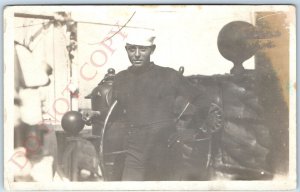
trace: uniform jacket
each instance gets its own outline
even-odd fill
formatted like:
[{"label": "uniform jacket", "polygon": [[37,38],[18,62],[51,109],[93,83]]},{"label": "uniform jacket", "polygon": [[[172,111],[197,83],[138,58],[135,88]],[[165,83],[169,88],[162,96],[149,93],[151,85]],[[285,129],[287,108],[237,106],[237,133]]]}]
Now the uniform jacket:
[{"label": "uniform jacket", "polygon": [[[118,106],[119,112],[117,117],[122,117],[128,125],[129,129],[125,145],[132,160],[125,161],[125,166],[139,166],[146,169],[146,180],[165,180],[170,169],[171,160],[174,159],[167,149],[167,141],[169,136],[176,131],[175,120],[178,115],[178,110],[174,110],[180,105],[182,106],[182,111],[187,102],[194,103],[199,108],[206,109],[206,102],[195,102],[202,98],[207,101],[207,97],[204,91],[192,86],[179,72],[167,67],[158,66],[151,62],[149,65],[140,67],[130,67],[126,70],[119,72],[115,77],[112,89],[113,100],[118,100]],[[185,98],[179,100],[184,102],[178,104],[178,97]]]}]

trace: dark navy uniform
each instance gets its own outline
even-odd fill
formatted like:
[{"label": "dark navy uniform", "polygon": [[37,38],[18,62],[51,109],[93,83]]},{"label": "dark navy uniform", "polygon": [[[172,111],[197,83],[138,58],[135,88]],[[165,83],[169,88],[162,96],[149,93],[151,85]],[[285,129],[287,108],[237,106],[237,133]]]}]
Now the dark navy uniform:
[{"label": "dark navy uniform", "polygon": [[[181,96],[186,99],[186,102],[193,102],[197,98],[202,98],[207,101],[205,92],[194,87],[177,71],[170,68],[158,66],[153,63],[149,63],[151,64],[139,67],[130,67],[126,70],[120,72],[115,77],[112,90],[113,100],[118,100],[118,107],[122,113],[128,128],[128,133],[125,146],[128,151],[125,159],[125,163],[122,180],[171,180],[175,179],[172,170],[174,169],[176,154],[170,152],[168,145],[168,139],[172,133],[176,132],[175,120],[178,115],[174,109],[177,97]],[[198,105],[205,110],[206,103],[204,102]]]}]

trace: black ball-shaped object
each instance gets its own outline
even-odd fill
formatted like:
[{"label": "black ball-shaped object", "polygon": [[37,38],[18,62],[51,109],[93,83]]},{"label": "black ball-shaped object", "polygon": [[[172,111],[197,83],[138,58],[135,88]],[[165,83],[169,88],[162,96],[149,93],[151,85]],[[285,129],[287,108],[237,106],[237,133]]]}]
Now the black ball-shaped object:
[{"label": "black ball-shaped object", "polygon": [[258,46],[258,41],[256,37],[256,28],[252,24],[242,21],[234,21],[227,24],[223,27],[219,33],[218,38],[218,47],[219,51],[223,57],[231,61],[235,64],[241,64],[248,59],[254,55],[257,50]]},{"label": "black ball-shaped object", "polygon": [[64,130],[66,132],[71,135],[76,135],[83,129],[85,125],[85,121],[84,121],[81,113],[77,111],[70,111],[66,113],[65,113],[62,118],[61,123],[62,127]]}]

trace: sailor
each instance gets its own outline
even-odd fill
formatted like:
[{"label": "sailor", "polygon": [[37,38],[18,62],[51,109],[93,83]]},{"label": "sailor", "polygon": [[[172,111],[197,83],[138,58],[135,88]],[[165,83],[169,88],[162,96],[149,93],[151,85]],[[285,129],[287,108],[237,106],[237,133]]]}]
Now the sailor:
[{"label": "sailor", "polygon": [[209,105],[209,100],[204,90],[196,88],[189,83],[180,72],[170,68],[157,65],[151,61],[151,57],[155,50],[156,46],[154,43],[155,36],[153,31],[149,30],[140,30],[128,35],[127,41],[125,47],[130,61],[132,65],[127,69],[116,74],[113,84],[112,91],[112,99],[118,101],[118,111],[122,111],[122,119],[124,119],[128,128],[128,133],[125,140],[125,148],[128,150],[125,158],[122,180],[129,181],[139,181],[150,180],[154,181],[161,180],[177,180],[175,172],[176,159],[178,155],[170,150],[170,144],[195,137],[197,130],[189,129],[179,134],[176,128],[176,120],[180,115],[175,112],[174,108],[178,107],[178,98],[181,98],[182,112],[193,108],[201,111],[205,115]]}]

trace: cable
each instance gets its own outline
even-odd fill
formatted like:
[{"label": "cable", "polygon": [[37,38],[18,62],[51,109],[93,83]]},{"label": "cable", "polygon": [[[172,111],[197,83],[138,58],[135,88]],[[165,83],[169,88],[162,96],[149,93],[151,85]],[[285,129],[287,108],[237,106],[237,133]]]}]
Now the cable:
[{"label": "cable", "polygon": [[[124,25],[116,32],[114,34],[100,42],[102,43],[110,39],[120,32],[131,20],[135,14],[137,12],[135,11]],[[90,44],[92,43],[88,44],[91,45],[99,44],[99,42],[95,43]]]},{"label": "cable", "polygon": [[27,25],[17,26],[14,28],[21,28],[30,27],[34,26],[47,24],[49,22],[44,22],[40,23],[31,24]]}]

